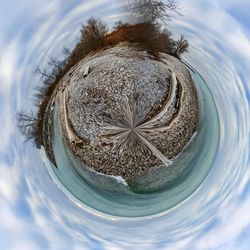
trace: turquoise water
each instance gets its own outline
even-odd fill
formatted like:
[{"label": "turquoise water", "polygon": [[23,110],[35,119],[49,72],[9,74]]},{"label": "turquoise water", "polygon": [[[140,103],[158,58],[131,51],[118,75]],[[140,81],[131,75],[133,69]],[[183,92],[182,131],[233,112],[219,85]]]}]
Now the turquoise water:
[{"label": "turquoise water", "polygon": [[[195,70],[190,67],[190,72],[193,78],[198,92],[200,111],[200,119],[198,131],[195,137],[174,162],[172,166],[168,168],[163,168],[159,171],[154,173],[150,179],[144,179],[144,184],[147,190],[153,190],[153,193],[143,194],[137,194],[129,190],[129,188],[116,180],[99,174],[82,167],[73,156],[63,142],[58,122],[58,102],[55,107],[53,130],[54,128],[53,145],[54,153],[58,168],[53,168],[55,174],[65,188],[74,196],[85,205],[89,206],[95,213],[99,211],[113,216],[128,217],[139,217],[159,214],[177,205],[188,197],[199,187],[206,177],[212,165],[217,152],[220,130],[217,109],[210,91],[204,80]],[[172,181],[168,181],[170,175]]]}]

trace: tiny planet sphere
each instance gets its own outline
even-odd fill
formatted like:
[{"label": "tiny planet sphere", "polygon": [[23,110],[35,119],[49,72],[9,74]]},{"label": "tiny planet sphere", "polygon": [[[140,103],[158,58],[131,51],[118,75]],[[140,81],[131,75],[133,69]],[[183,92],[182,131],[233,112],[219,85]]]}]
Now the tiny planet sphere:
[{"label": "tiny planet sphere", "polygon": [[157,168],[169,168],[194,136],[198,129],[199,111],[197,93],[194,83],[187,68],[179,59],[161,52],[157,57],[137,46],[121,44],[114,47],[90,54],[73,67],[62,79],[57,96],[60,100],[60,108],[59,117],[62,134],[68,148],[81,164],[81,168],[89,169],[105,176],[121,177],[126,183],[135,183],[141,178],[148,175]]}]

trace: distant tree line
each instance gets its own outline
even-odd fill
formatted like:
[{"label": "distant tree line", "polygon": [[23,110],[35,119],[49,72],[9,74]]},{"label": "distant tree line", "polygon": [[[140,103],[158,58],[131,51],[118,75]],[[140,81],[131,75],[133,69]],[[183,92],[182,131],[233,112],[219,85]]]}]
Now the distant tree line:
[{"label": "distant tree line", "polygon": [[23,111],[18,114],[18,125],[22,134],[28,139],[33,139],[37,147],[44,145],[43,140],[43,134],[44,118],[46,113],[46,109],[53,93],[59,82],[72,66],[77,63],[90,53],[98,51],[115,45],[125,41],[137,44],[156,56],[161,52],[167,53],[178,58],[188,50],[188,41],[182,36],[177,40],[173,39],[171,32],[165,28],[163,30],[160,21],[166,22],[171,18],[170,12],[177,12],[178,3],[174,0],[163,1],[157,0],[139,0],[135,1],[127,1],[127,10],[134,12],[138,11],[142,17],[141,22],[132,25],[127,23],[117,22],[110,33],[105,23],[98,19],[92,17],[82,26],[80,39],[72,51],[66,48],[62,49],[65,56],[63,60],[59,61],[52,57],[49,57],[48,66],[51,70],[37,68],[36,72],[41,76],[42,86],[37,89],[36,98],[36,104],[39,111],[35,114]]}]

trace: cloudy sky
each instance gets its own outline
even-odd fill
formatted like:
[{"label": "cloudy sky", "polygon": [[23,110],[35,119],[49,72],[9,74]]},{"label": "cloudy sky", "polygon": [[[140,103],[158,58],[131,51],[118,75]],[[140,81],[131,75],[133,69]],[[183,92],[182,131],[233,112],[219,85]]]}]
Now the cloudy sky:
[{"label": "cloudy sky", "polygon": [[103,0],[90,1],[72,0],[10,0],[0,2],[0,213],[0,249],[8,250],[65,249],[179,249],[250,249],[250,162],[249,157],[250,135],[249,131],[250,73],[250,18],[249,14],[250,4],[249,0],[180,0],[181,11],[185,16],[175,18],[170,26],[177,36],[183,33],[190,42],[190,51],[185,58],[200,72],[207,82],[216,100],[221,121],[221,133],[219,153],[214,163],[214,167],[203,185],[192,197],[176,208],[161,216],[143,220],[124,220],[102,217],[87,209],[62,187],[50,169],[46,167],[46,160],[43,153],[36,149],[29,143],[24,143],[16,127],[16,113],[22,109],[32,108],[34,88],[39,85],[39,77],[33,73],[37,66],[45,66],[49,55],[60,57],[63,46],[72,48],[77,40],[81,24],[91,16],[102,17],[109,25],[123,16],[118,6],[119,1]]}]

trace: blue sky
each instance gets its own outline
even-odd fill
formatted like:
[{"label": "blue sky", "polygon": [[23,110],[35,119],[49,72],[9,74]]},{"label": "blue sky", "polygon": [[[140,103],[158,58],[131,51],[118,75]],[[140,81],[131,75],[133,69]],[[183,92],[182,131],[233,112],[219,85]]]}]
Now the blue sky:
[{"label": "blue sky", "polygon": [[[221,126],[220,154],[215,161],[214,167],[203,186],[187,201],[165,215],[144,221],[128,221],[102,218],[84,209],[83,205],[76,201],[51,175],[42,160],[41,153],[29,144],[24,144],[16,127],[16,111],[32,106],[32,94],[39,83],[39,77],[33,74],[37,65],[45,66],[48,55],[60,55],[62,46],[72,47],[76,41],[81,23],[92,15],[98,15],[111,24],[120,16],[115,14],[117,7],[112,0],[85,1],[39,0],[10,0],[0,2],[0,148],[0,249],[8,250],[65,249],[136,249],[158,249],[236,249],[247,250],[250,245],[250,202],[249,183],[250,175],[249,152],[249,138],[250,54],[249,10],[250,2],[246,0],[215,1],[211,0],[184,0],[180,1],[184,16],[175,18],[170,26],[178,35],[183,34],[189,39],[191,46],[190,52],[186,57],[202,74],[207,81],[214,95],[219,108],[220,118],[231,122]],[[222,109],[226,102],[229,109]],[[236,101],[232,100],[232,95]]]}]

